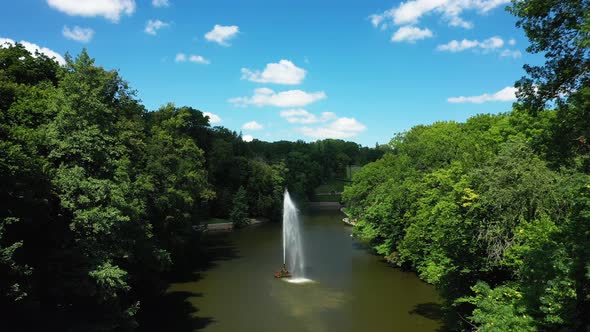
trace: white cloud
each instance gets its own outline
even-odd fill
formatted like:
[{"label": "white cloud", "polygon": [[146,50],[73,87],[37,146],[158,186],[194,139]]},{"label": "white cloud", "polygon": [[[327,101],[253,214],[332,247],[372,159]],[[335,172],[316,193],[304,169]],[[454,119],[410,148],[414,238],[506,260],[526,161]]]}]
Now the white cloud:
[{"label": "white cloud", "polygon": [[195,63],[204,64],[210,64],[210,61],[202,56],[198,55],[187,55],[183,53],[177,53],[175,57],[175,62],[185,62],[187,61]]},{"label": "white cloud", "polygon": [[384,21],[385,17],[384,15],[377,14],[374,14],[369,16],[370,20],[371,18],[371,23],[372,23],[374,27],[379,27],[382,22]]},{"label": "white cloud", "polygon": [[447,44],[439,45],[436,50],[443,51],[447,51],[455,53],[463,51],[469,49],[477,49],[485,51],[495,50],[504,46],[504,40],[497,36],[495,36],[488,39],[482,41],[474,40],[470,40],[464,39],[461,41],[453,40]]},{"label": "white cloud", "polygon": [[289,60],[281,60],[277,63],[269,63],[262,72],[258,70],[252,71],[246,68],[241,68],[242,75],[242,79],[246,79],[250,81],[262,83],[274,83],[279,84],[294,85],[302,83],[306,75],[306,71],[303,69],[298,67]]},{"label": "white cloud", "polygon": [[170,6],[170,4],[168,0],[152,0],[152,5],[155,7],[166,7]]},{"label": "white cloud", "polygon": [[252,142],[254,139],[255,138],[251,135],[243,135],[242,138],[243,141],[246,142]]},{"label": "white cloud", "polygon": [[251,121],[246,123],[242,126],[242,129],[247,130],[260,130],[264,128],[263,125],[262,125],[255,121]]},{"label": "white cloud", "polygon": [[304,127],[297,129],[306,136],[317,139],[332,138],[340,139],[345,138],[353,137],[366,130],[366,126],[358,121],[354,118],[341,117],[332,122],[320,127]]},{"label": "white cloud", "polygon": [[507,57],[516,58],[520,58],[522,55],[520,51],[519,50],[515,50],[505,49],[500,54],[501,57]]},{"label": "white cloud", "polygon": [[516,95],[517,89],[514,87],[507,87],[497,92],[492,94],[487,93],[482,95],[465,97],[465,96],[456,97],[448,98],[448,103],[476,103],[478,104],[488,102],[504,102],[515,101],[517,100]]},{"label": "white cloud", "polygon": [[311,113],[306,110],[302,109],[291,109],[289,110],[284,110],[280,112],[280,116],[286,119],[290,123],[309,124],[326,122],[335,118],[336,118],[336,114],[331,112],[323,112],[319,118],[314,114]]},{"label": "white cloud", "polygon": [[156,35],[158,30],[165,27],[169,26],[169,23],[164,22],[160,20],[148,20],[145,27],[144,31],[148,34],[152,35]]},{"label": "white cloud", "polygon": [[473,27],[473,24],[462,19],[461,16],[465,11],[476,11],[481,14],[485,14],[491,10],[504,4],[510,3],[510,0],[410,0],[401,3],[387,11],[369,16],[371,22],[376,28],[385,25],[390,22],[397,26],[418,24],[421,18],[430,14],[436,14],[441,16],[451,26],[461,27],[469,29]]},{"label": "white cloud", "polygon": [[62,33],[66,38],[76,41],[80,42],[85,43],[89,42],[93,37],[95,33],[93,29],[87,28],[82,28],[78,26],[73,26],[75,27],[71,30],[68,26],[64,26]]},{"label": "white cloud", "polygon": [[229,102],[237,106],[242,106],[253,105],[261,107],[264,106],[271,106],[287,108],[290,107],[303,107],[315,102],[326,98],[327,96],[323,91],[321,92],[308,93],[301,90],[292,90],[280,92],[276,92],[268,88],[258,88],[252,97],[239,97],[230,99]]},{"label": "white cloud", "polygon": [[203,114],[208,117],[209,117],[209,122],[210,124],[214,124],[222,122],[222,121],[221,117],[213,113],[209,112],[204,112]]},{"label": "white cloud", "polygon": [[433,35],[432,31],[428,29],[421,29],[416,27],[408,26],[403,26],[396,31],[392,37],[392,42],[398,42],[407,41],[413,44],[417,40],[425,39],[427,38],[431,38]]},{"label": "white cloud", "polygon": [[[66,62],[64,58],[58,53],[48,48],[39,46],[36,44],[21,40],[19,43],[28,51],[34,56],[36,51],[45,55],[53,59],[61,65],[64,65]],[[0,48],[7,48],[10,44],[10,46],[14,46],[16,44],[14,40],[0,37]]]},{"label": "white cloud", "polygon": [[473,23],[471,22],[465,21],[459,17],[451,17],[449,21],[449,26],[456,27],[461,27],[466,29],[470,29],[473,28]]},{"label": "white cloud", "polygon": [[135,11],[136,6],[134,0],[64,0],[46,0],[49,6],[57,10],[65,13],[71,16],[77,16],[92,17],[101,16],[113,22],[118,22],[123,14],[128,15],[132,15]]},{"label": "white cloud", "polygon": [[509,40],[508,43],[508,44],[512,46],[516,45],[516,40],[513,38]]},{"label": "white cloud", "polygon": [[210,64],[210,61],[203,57],[199,55],[190,55],[188,59],[188,61],[196,63],[205,64]]},{"label": "white cloud", "polygon": [[235,37],[239,32],[239,26],[224,26],[216,24],[213,29],[205,34],[205,38],[209,41],[215,42],[221,45],[226,46],[231,46],[227,41]]},{"label": "white cloud", "polygon": [[178,53],[175,58],[175,62],[185,62],[187,58],[185,54],[183,53]]}]

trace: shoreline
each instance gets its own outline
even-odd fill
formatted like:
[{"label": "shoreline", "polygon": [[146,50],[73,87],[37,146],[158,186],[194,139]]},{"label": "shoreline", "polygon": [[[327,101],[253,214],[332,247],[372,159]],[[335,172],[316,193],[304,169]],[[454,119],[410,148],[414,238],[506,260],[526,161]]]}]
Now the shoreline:
[{"label": "shoreline", "polygon": [[[225,223],[215,223],[205,224],[205,231],[210,232],[230,232],[234,230],[234,226],[232,222],[227,222]],[[247,227],[261,224],[266,223],[270,221],[270,219],[264,218],[249,218],[249,223],[245,226]]]}]

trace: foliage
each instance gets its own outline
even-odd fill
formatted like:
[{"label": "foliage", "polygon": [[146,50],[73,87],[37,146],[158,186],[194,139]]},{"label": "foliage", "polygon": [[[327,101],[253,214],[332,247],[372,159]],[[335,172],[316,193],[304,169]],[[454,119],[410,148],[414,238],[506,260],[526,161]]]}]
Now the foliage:
[{"label": "foliage", "polygon": [[[587,264],[590,248],[587,207],[588,177],[576,163],[569,163],[574,169],[563,168],[548,151],[558,138],[542,131],[552,129],[554,116],[548,110],[535,117],[517,111],[507,114],[471,118],[465,123],[437,123],[431,126],[419,126],[392,139],[393,151],[377,161],[366,166],[355,175],[351,186],[346,187],[343,196],[348,212],[357,222],[353,233],[393,264],[414,269],[425,280],[437,286],[452,312],[465,319],[456,320],[461,328],[491,331],[575,330],[590,326],[587,316],[588,292]],[[443,151],[433,142],[443,142],[449,151]],[[573,159],[580,158],[581,150]],[[550,164],[543,158],[552,158]]]},{"label": "foliage", "polygon": [[531,332],[536,331],[532,318],[526,314],[526,308],[523,304],[521,292],[507,285],[497,287],[492,289],[489,285],[484,282],[480,282],[472,287],[474,296],[461,299],[457,302],[465,302],[473,304],[476,308],[473,312],[470,318],[477,326],[477,331],[488,332],[500,332],[504,331],[527,332]]},{"label": "foliage", "polygon": [[516,86],[519,90],[518,96],[528,110],[536,112],[543,110],[547,102],[556,99],[560,102],[566,97],[584,87],[588,87],[590,83],[590,1],[584,0],[514,0],[512,6],[508,10],[518,18],[517,26],[522,27],[531,43],[527,50],[532,53],[543,53],[547,62],[540,66],[526,65],[524,67],[528,75],[517,82]]},{"label": "foliage", "polygon": [[233,206],[232,210],[230,214],[230,218],[229,220],[233,223],[236,228],[244,227],[244,226],[248,225],[249,221],[248,214],[248,207],[247,203],[246,190],[241,186],[236,193],[232,202]]},{"label": "foliage", "polygon": [[[138,326],[135,316],[143,305],[165,289],[167,272],[179,270],[202,258],[201,224],[214,217],[231,218],[238,225],[244,225],[249,216],[278,219],[281,212],[282,193],[287,185],[303,200],[319,184],[351,162],[361,165],[380,156],[379,150],[359,147],[356,143],[333,140],[312,143],[296,142],[244,142],[240,134],[221,127],[210,127],[208,117],[196,109],[169,104],[149,113],[136,98],[135,92],[117,71],[98,67],[84,49],[76,58],[66,55],[66,64],[60,67],[55,61],[39,53],[32,55],[20,44],[0,48],[0,216],[0,305],[7,325],[16,324],[24,330],[89,331],[133,330]],[[330,165],[322,165],[316,160],[331,160]]]}]

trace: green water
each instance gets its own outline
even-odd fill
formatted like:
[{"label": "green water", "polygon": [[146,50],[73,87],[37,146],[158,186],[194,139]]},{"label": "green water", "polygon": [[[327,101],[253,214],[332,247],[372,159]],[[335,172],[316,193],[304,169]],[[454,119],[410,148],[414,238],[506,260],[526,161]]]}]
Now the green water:
[{"label": "green water", "polygon": [[213,265],[187,282],[172,284],[167,295],[182,297],[191,308],[183,308],[192,315],[192,320],[176,329],[170,326],[170,330],[197,329],[204,331],[273,331],[312,331],[316,332],[331,331],[435,331],[440,328],[438,300],[435,290],[412,274],[389,267],[377,257],[370,254],[351,237],[351,228],[341,222],[342,214],[337,211],[319,211],[303,217],[302,232],[306,262],[306,277],[315,282],[307,284],[293,284],[273,278],[273,272],[279,269],[282,263],[281,228],[280,224],[266,224],[241,230],[217,239],[212,245]]}]

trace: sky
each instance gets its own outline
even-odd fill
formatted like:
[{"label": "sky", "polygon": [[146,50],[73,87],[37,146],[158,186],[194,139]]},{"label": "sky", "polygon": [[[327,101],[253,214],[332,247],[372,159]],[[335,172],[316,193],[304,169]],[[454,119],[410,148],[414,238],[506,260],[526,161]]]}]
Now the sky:
[{"label": "sky", "polygon": [[30,49],[39,49],[62,62],[66,53],[76,56],[84,48],[107,70],[116,69],[131,86],[148,110],[155,110],[171,101],[177,106],[189,106],[207,113],[213,125],[220,125],[242,133],[245,140],[258,139],[266,141],[335,138],[354,141],[366,146],[387,143],[397,133],[405,131],[416,125],[450,120],[463,121],[474,114],[507,112],[515,100],[514,82],[524,75],[523,64],[541,62],[540,56],[526,53],[528,42],[522,30],[515,27],[516,19],[505,10],[509,0],[179,0],[18,0],[1,4],[4,14],[0,24],[0,44],[20,42]]}]

